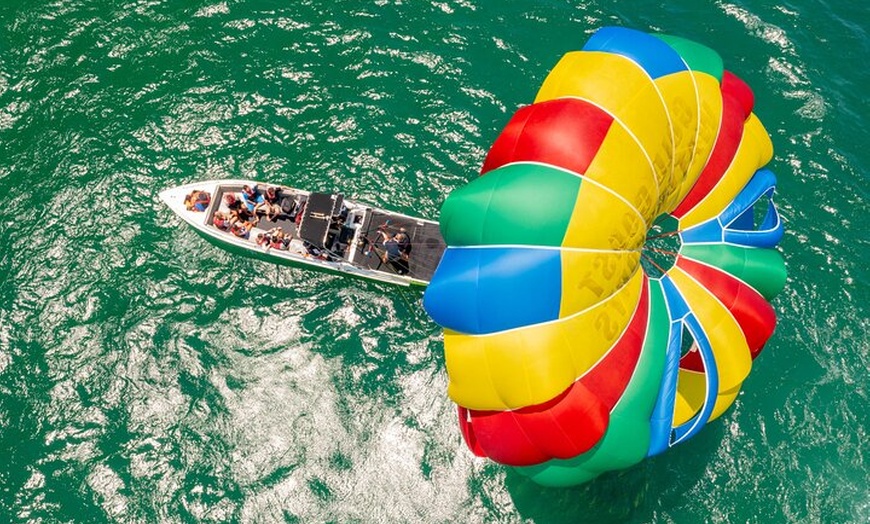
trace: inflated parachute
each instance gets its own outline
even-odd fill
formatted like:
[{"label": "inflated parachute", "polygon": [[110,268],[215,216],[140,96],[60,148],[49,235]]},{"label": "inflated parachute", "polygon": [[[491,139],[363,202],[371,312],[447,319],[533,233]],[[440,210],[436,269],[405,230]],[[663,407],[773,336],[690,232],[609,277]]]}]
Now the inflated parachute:
[{"label": "inflated parachute", "polygon": [[785,262],[774,248],[784,231],[773,201],[775,176],[763,167],[772,157],[772,142],[752,110],[753,94],[741,80],[723,69],[721,58],[709,48],[680,38],[605,27],[594,34],[581,51],[566,53],[543,83],[534,104],[519,109],[492,145],[478,179],[452,193],[442,206],[440,223],[448,247],[424,297],[424,307],[443,328],[450,397],[459,405],[460,426],[467,445],[476,454],[511,466],[545,486],[582,483],[606,471],[627,467],[689,438],[732,405],[755,357],[774,330],[775,314],[768,302],[785,285]]}]

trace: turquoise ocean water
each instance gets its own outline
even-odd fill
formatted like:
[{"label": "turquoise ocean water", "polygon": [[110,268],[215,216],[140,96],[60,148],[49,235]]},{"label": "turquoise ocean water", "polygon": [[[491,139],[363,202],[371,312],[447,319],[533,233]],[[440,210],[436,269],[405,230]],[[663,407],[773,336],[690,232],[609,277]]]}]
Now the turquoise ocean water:
[{"label": "turquoise ocean water", "polygon": [[[1,0],[0,10],[0,522],[870,522],[868,365],[868,168],[869,10],[859,1],[619,1],[374,0],[364,1],[261,0],[191,1]],[[654,459],[572,489],[541,488],[497,465],[472,457],[462,442],[448,398],[441,334],[421,308],[421,293],[236,257],[215,247],[181,225],[155,197],[162,188],[207,178],[248,177],[343,193],[400,211],[436,218],[445,195],[475,177],[488,147],[514,110],[530,101],[550,68],[602,24],[682,35],[715,48],[756,93],[756,112],[774,139],[779,204],[788,230],[781,245],[791,276],[775,303],[780,323],[733,408],[693,440]]]}]

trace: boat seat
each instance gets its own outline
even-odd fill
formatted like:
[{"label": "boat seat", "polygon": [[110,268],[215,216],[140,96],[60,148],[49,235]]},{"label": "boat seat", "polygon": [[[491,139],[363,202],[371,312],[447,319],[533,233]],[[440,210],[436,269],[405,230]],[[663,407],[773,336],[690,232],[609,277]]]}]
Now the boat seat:
[{"label": "boat seat", "polygon": [[290,196],[285,196],[281,198],[280,205],[282,212],[288,216],[295,216],[296,211],[298,206],[298,202],[294,197]]},{"label": "boat seat", "polygon": [[288,220],[295,221],[296,217],[301,211],[307,199],[304,195],[286,195],[281,198],[280,203],[283,215],[285,215]]}]

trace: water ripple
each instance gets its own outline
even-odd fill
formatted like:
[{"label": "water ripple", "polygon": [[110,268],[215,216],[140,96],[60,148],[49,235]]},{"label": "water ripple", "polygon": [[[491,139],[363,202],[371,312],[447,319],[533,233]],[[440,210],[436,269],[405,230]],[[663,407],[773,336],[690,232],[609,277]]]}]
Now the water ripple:
[{"label": "water ripple", "polygon": [[[0,521],[235,522],[327,521],[398,522],[756,521],[811,522],[866,521],[867,502],[868,365],[868,241],[862,228],[867,208],[866,73],[859,65],[870,45],[857,4],[669,3],[517,3],[471,0],[343,2],[193,1],[136,0],[112,7],[92,0],[56,2],[10,0],[0,5],[0,194],[7,196],[0,220],[0,462]],[[476,177],[486,151],[515,108],[533,101],[535,90],[556,60],[604,22],[681,34],[717,48],[729,68],[748,81],[776,146],[777,200],[788,228],[783,247],[791,278],[775,303],[781,321],[733,409],[685,447],[572,490],[543,490],[508,469],[471,457],[461,442],[446,386],[441,335],[420,307],[420,293],[235,257],[184,228],[155,197],[159,189],[199,179],[249,176],[319,190],[338,190],[376,205],[435,218],[446,194]]]}]

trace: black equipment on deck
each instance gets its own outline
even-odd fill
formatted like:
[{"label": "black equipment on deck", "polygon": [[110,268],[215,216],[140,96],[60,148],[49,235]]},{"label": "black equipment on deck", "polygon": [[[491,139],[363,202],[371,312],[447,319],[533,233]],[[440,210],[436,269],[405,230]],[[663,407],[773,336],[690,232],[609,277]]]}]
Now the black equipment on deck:
[{"label": "black equipment on deck", "polygon": [[313,246],[319,248],[326,248],[326,240],[334,217],[340,213],[343,197],[339,194],[317,193],[310,193],[298,231],[299,237]]}]

